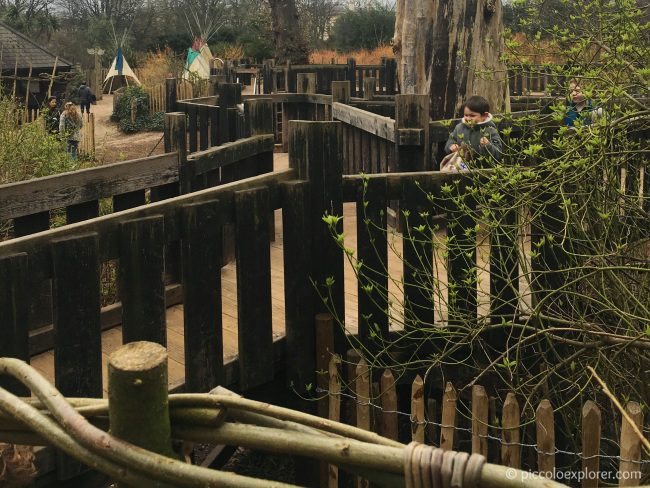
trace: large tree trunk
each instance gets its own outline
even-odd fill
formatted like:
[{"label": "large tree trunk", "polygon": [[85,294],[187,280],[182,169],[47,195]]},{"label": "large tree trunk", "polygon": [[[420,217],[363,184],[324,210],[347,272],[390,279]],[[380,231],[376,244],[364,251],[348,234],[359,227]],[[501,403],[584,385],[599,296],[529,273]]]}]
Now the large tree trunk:
[{"label": "large tree trunk", "polygon": [[401,94],[429,94],[431,98],[431,115],[433,119],[451,118],[457,116],[465,98],[474,95],[481,95],[487,99],[493,112],[503,111],[507,87],[505,66],[500,60],[503,43],[501,35],[503,31],[500,0],[398,0],[397,5],[394,44],[399,70]]},{"label": "large tree trunk", "polygon": [[282,64],[288,61],[294,64],[304,64],[308,63],[308,56],[309,52],[301,32],[295,0],[269,0],[275,44],[275,57],[278,63]]}]

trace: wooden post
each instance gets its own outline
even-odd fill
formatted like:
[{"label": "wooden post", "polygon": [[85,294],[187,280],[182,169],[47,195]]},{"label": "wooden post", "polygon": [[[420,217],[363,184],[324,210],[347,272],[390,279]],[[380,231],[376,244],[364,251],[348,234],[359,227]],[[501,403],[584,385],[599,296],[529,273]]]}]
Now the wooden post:
[{"label": "wooden post", "polygon": [[540,403],[536,411],[536,423],[538,462],[538,471],[544,476],[550,477],[554,475],[555,467],[555,433],[554,414],[552,406],[549,400],[543,399]]},{"label": "wooden post", "polygon": [[429,130],[429,95],[397,95],[395,99],[396,120],[395,127],[396,132],[395,137],[395,166],[393,171],[405,172],[418,171],[430,171],[432,167],[430,159]]},{"label": "wooden post", "polygon": [[333,81],[331,85],[332,95],[332,101],[333,103],[337,102],[347,104],[349,104],[350,98],[350,81]]},{"label": "wooden post", "polygon": [[[289,166],[296,169],[298,178],[310,180],[311,186],[310,219],[314,224],[311,256],[319,256],[312,261],[312,277],[321,293],[331,293],[331,297],[326,306],[321,300],[317,300],[315,313],[329,312],[328,307],[333,307],[337,317],[345,317],[344,292],[343,253],[332,237],[330,230],[323,220],[324,213],[334,216],[342,217],[343,212],[342,199],[342,177],[341,124],[336,122],[314,122],[292,121],[288,124],[290,129],[289,148]],[[335,327],[335,351],[341,353],[345,350],[347,342],[342,328]],[[336,231],[342,232],[342,219],[335,224]]]},{"label": "wooden post", "polygon": [[354,58],[348,58],[347,65],[347,79],[350,83],[350,96],[355,97],[357,93],[356,86],[356,62]]},{"label": "wooden post", "polygon": [[[109,397],[109,419],[111,434],[144,449],[170,457],[175,457],[172,447],[168,397],[167,351],[161,345],[149,342],[134,342],[121,347],[110,355],[108,367]],[[125,488],[127,485],[119,484],[119,488]]]},{"label": "wooden post", "polygon": [[165,82],[165,87],[166,91],[165,96],[165,112],[168,113],[176,112],[177,108],[177,78],[167,78]]},{"label": "wooden post", "polygon": [[163,217],[159,215],[125,221],[120,224],[119,249],[119,271],[118,276],[123,318],[122,331],[124,343],[146,340],[166,346],[166,317],[164,276],[165,266],[165,238]]},{"label": "wooden post", "polygon": [[503,407],[502,420],[502,429],[503,427],[502,440],[501,461],[502,465],[517,469],[520,469],[521,464],[520,459],[520,411],[518,402],[513,392],[509,392],[506,397]]},{"label": "wooden post", "polygon": [[358,350],[352,348],[347,350],[346,355],[346,376],[349,392],[353,397],[347,399],[346,412],[347,422],[351,425],[356,425],[357,412],[356,403],[356,382],[357,374],[356,369],[361,359],[361,357]]},{"label": "wooden post", "polygon": [[314,305],[317,298],[310,283],[311,249],[311,228],[314,224],[311,220],[309,182],[294,180],[281,185],[284,204],[282,208],[284,280],[287,375],[287,382],[295,388],[298,393],[307,394],[307,385],[315,383],[316,359],[314,319]]},{"label": "wooden post", "polygon": [[[369,371],[368,366],[364,358],[362,357],[356,369],[356,378],[355,385],[357,401],[357,427],[369,431],[371,430],[371,415],[369,403],[371,399],[371,391]],[[357,488],[368,488],[369,484],[368,480],[361,478],[357,478]]]},{"label": "wooden post", "polygon": [[376,78],[372,77],[364,78],[363,91],[363,98],[366,100],[373,100],[374,98],[376,87]]},{"label": "wooden post", "polygon": [[[340,372],[341,360],[340,356],[335,354],[331,358],[328,366],[329,378],[329,404],[328,419],[337,422],[341,421],[340,411],[341,407],[341,385]],[[338,488],[338,466],[330,464],[327,470],[327,483],[321,482],[321,486],[326,486],[329,488]]]},{"label": "wooden post", "polygon": [[237,289],[239,371],[240,388],[244,390],[265,384],[274,378],[272,316],[271,279],[268,219],[259,218],[260,215],[267,215],[270,211],[270,193],[267,187],[236,191],[234,197]]},{"label": "wooden post", "polygon": [[488,444],[487,440],[488,430],[488,397],[484,387],[475,384],[472,388],[472,401],[471,405],[472,411],[472,453],[479,453],[487,458],[488,452]]},{"label": "wooden post", "polygon": [[[629,422],[623,416],[620,440],[620,454],[621,460],[619,468],[619,486],[637,486],[640,484],[641,476],[640,464],[637,463],[641,458],[641,440],[633,430]],[[643,413],[640,406],[637,402],[628,402],[625,408],[625,410],[639,430],[642,431],[643,423]]]},{"label": "wooden post", "polygon": [[185,113],[179,112],[165,113],[164,130],[164,138],[165,152],[171,152],[178,151],[179,165],[179,184],[181,193],[187,193],[191,191],[192,186],[193,174],[189,174],[189,170],[187,162],[186,118]]},{"label": "wooden post", "polygon": [[386,369],[383,373],[380,381],[381,395],[381,407],[382,407],[380,432],[382,436],[398,441],[397,397],[394,376],[390,370]]},{"label": "wooden post", "polygon": [[236,83],[220,83],[218,87],[219,103],[218,138],[219,145],[232,140],[228,114],[228,109],[234,107],[241,102],[241,85]]},{"label": "wooden post", "polygon": [[301,93],[316,94],[316,73],[297,73],[296,93]]},{"label": "wooden post", "polygon": [[447,382],[443,396],[442,403],[441,429],[440,442],[440,448],[447,450],[453,450],[456,419],[457,394],[456,390],[450,382]]},{"label": "wooden post", "polygon": [[185,390],[189,392],[202,392],[207,391],[221,384],[224,379],[223,356],[221,276],[221,222],[220,218],[222,207],[219,201],[212,201],[185,205],[182,209],[182,267],[185,368]]},{"label": "wooden post", "polygon": [[[316,344],[316,358],[317,380],[317,386],[323,390],[327,389],[329,379],[327,374],[329,365],[334,353],[334,324],[333,317],[327,313],[322,313],[315,316]],[[325,417],[329,411],[328,400],[328,396],[322,396],[318,403],[318,416]]]},{"label": "wooden post", "polygon": [[584,403],[582,411],[582,473],[584,477],[582,481],[582,488],[587,488],[598,487],[599,481],[599,461],[601,434],[601,413],[599,408],[595,402],[589,400]]},{"label": "wooden post", "polygon": [[412,384],[411,393],[411,426],[412,440],[421,443],[425,443],[425,408],[424,387],[424,383],[420,375],[417,375]]},{"label": "wooden post", "polygon": [[29,103],[29,98],[30,90],[29,92],[30,87],[32,71],[32,64],[30,61],[29,65],[29,69],[26,86],[26,91],[25,95],[24,108],[25,112],[24,113],[24,122],[28,122],[29,120],[29,111],[28,107]]},{"label": "wooden post", "polygon": [[54,62],[52,74],[50,78],[50,80],[47,93],[47,98],[51,97],[51,93],[56,73],[58,62],[58,55],[57,55]]},{"label": "wooden post", "polygon": [[[28,256],[25,252],[0,258],[0,311],[0,338],[0,357],[13,357],[29,362],[29,325],[28,321],[30,296],[31,291],[28,285]],[[2,375],[0,379],[0,387],[4,388],[14,394],[21,396],[29,396],[29,389],[18,381],[8,376]]]}]

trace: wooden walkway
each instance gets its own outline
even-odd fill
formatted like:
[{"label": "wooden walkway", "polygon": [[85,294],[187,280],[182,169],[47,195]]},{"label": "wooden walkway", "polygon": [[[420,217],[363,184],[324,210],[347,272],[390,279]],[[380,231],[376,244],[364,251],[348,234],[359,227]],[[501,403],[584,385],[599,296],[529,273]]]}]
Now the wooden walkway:
[{"label": "wooden walkway", "polygon": [[[222,293],[224,361],[228,361],[237,356],[238,345],[236,264],[232,262],[222,268]],[[273,329],[274,340],[284,336],[284,290],[282,221],[281,210],[276,210],[275,215],[275,241],[270,244],[271,265]],[[183,305],[175,305],[167,309],[167,346],[169,354],[169,383],[171,387],[184,381],[184,366]],[[402,251],[401,237],[393,232],[389,237],[389,293],[393,308],[391,328],[401,329],[400,311],[403,295],[401,290],[402,262],[399,257]],[[357,296],[357,283],[352,266],[348,262],[345,267],[345,322],[346,330],[356,334],[358,321]],[[478,254],[479,276],[479,313],[487,312],[489,280],[489,265],[486,261],[489,255],[489,245],[479,238]],[[119,326],[102,332],[102,352],[104,395],[106,395],[107,365],[109,355],[122,344],[122,332]],[[435,264],[442,290],[436,309],[435,323],[441,323],[446,320],[446,265],[443,251],[439,250],[435,257]],[[344,231],[346,247],[356,249],[356,209],[354,203],[345,203],[344,208]],[[54,383],[54,357],[51,350],[31,358],[31,364]],[[287,153],[275,153],[275,170],[288,167]],[[435,237],[441,240],[445,237],[443,231]]]}]

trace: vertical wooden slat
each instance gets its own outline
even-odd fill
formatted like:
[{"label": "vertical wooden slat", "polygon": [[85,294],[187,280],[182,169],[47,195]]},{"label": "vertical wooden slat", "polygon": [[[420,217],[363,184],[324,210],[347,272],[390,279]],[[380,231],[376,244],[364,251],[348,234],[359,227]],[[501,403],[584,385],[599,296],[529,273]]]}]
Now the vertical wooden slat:
[{"label": "vertical wooden slat", "polygon": [[198,117],[199,139],[199,149],[204,150],[208,149],[209,145],[208,135],[209,133],[209,107],[205,105],[200,105],[198,108]]},{"label": "vertical wooden slat", "polygon": [[287,355],[287,382],[300,393],[306,393],[306,386],[314,383],[315,359],[315,338],[313,325],[314,317],[314,292],[310,282],[311,231],[309,182],[296,180],[281,184],[284,204],[282,211],[285,315],[285,328]]},{"label": "vertical wooden slat", "polygon": [[502,427],[503,431],[502,436],[501,463],[502,465],[517,469],[520,469],[521,464],[520,457],[520,409],[514,392],[509,392],[506,397],[503,407],[502,418]]},{"label": "vertical wooden slat", "polygon": [[273,360],[272,312],[271,301],[270,244],[268,215],[270,211],[269,191],[267,187],[249,190],[237,191],[234,198],[236,222],[235,229],[237,272],[238,340],[240,375],[240,388],[244,390],[263,384],[273,379],[274,375]]},{"label": "vertical wooden slat", "polygon": [[536,433],[538,472],[542,473],[549,478],[554,476],[555,466],[555,435],[554,412],[551,404],[549,400],[543,399],[536,410]]},{"label": "vertical wooden slat", "polygon": [[188,117],[189,150],[190,153],[198,151],[198,110],[196,105],[192,104],[186,104],[185,107]]},{"label": "vertical wooden slat", "polygon": [[[638,463],[641,458],[641,440],[632,428],[630,424],[623,416],[620,439],[620,455],[621,459],[619,469],[619,486],[639,486],[641,478],[641,465]],[[626,413],[641,432],[643,428],[643,413],[640,406],[637,402],[628,402],[625,407]]]},{"label": "vertical wooden slat", "polygon": [[380,380],[381,400],[382,413],[381,414],[381,425],[380,432],[382,436],[395,440],[399,439],[398,438],[397,397],[394,376],[390,370],[386,369],[383,373]]},{"label": "vertical wooden slat", "polygon": [[424,387],[424,383],[420,375],[417,375],[412,384],[411,393],[411,428],[412,440],[421,443],[425,443],[425,408]]},{"label": "vertical wooden slat", "polygon": [[487,458],[488,452],[488,405],[489,407],[488,397],[484,387],[475,384],[472,388],[472,398],[471,402],[472,414],[472,453],[479,453]]},{"label": "vertical wooden slat", "polygon": [[[368,365],[362,356],[356,368],[356,375],[355,386],[357,403],[356,410],[356,417],[357,427],[369,431],[371,430],[371,415],[369,402],[371,398],[371,384]],[[357,478],[357,488],[366,488],[370,485],[367,480],[362,478]]]},{"label": "vertical wooden slat", "polygon": [[[51,245],[53,276],[54,330],[54,361],[55,385],[64,396],[75,397],[102,397],[101,335],[100,318],[100,272],[98,236],[94,234],[64,238],[53,241]],[[70,479],[86,469],[81,463],[66,456],[57,455],[57,475],[59,479]]]},{"label": "vertical wooden slat", "polygon": [[370,179],[363,182],[363,186],[359,188],[356,206],[357,220],[357,257],[361,265],[358,272],[358,317],[359,339],[362,345],[374,354],[384,349],[382,341],[388,339],[388,267],[388,256],[386,210],[387,205],[386,194],[386,179]]},{"label": "vertical wooden slat", "polygon": [[[333,355],[330,360],[328,367],[329,377],[329,402],[328,419],[337,422],[341,420],[340,412],[341,406],[341,383],[340,374],[341,358],[337,355]],[[338,488],[338,466],[330,464],[327,471],[327,481],[326,485],[330,488]]]},{"label": "vertical wooden slat", "polygon": [[[21,253],[0,258],[0,338],[0,357],[12,357],[29,362],[29,333],[28,320],[30,291],[28,285],[28,259],[27,254]],[[0,386],[19,396],[29,396],[29,389],[16,380],[2,374],[0,378]]]},{"label": "vertical wooden slat", "polygon": [[599,461],[601,434],[601,413],[599,407],[592,400],[587,400],[583,406],[582,413],[582,472],[584,476],[581,484],[582,488],[587,488],[598,487],[599,481]]},{"label": "vertical wooden slat", "polygon": [[64,238],[52,242],[52,255],[54,295],[54,338],[55,384],[64,396],[102,396],[100,309],[100,270],[98,252],[98,238],[96,233],[77,237]]},{"label": "vertical wooden slat", "polygon": [[[328,377],[329,365],[334,353],[334,337],[333,330],[334,326],[333,317],[327,313],[316,314],[315,320],[316,342],[316,358],[317,380],[317,386],[321,389],[325,390],[327,388],[329,379]],[[328,414],[328,396],[322,396],[318,403],[318,415],[324,417]]]},{"label": "vertical wooden slat", "polygon": [[191,392],[206,392],[224,381],[223,364],[222,309],[221,296],[221,228],[220,213],[221,207],[219,201],[214,200],[208,202],[184,205],[182,216],[183,225],[182,244],[183,303],[184,323],[185,377],[185,390]]},{"label": "vertical wooden slat", "polygon": [[146,340],[166,346],[166,319],[164,279],[165,269],[164,255],[165,249],[164,227],[163,216],[155,216],[127,221],[120,223],[119,286],[122,303],[122,334],[124,343]]},{"label": "vertical wooden slat", "polygon": [[440,440],[440,448],[447,450],[453,450],[456,419],[457,391],[449,381],[446,385],[442,401],[441,431]]}]

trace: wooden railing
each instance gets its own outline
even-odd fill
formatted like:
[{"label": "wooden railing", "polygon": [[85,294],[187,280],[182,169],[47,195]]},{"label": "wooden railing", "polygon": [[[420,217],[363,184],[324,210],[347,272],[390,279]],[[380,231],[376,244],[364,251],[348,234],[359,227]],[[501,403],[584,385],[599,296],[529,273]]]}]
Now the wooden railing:
[{"label": "wooden railing", "polygon": [[[290,121],[289,126],[290,169],[257,176],[9,241],[0,244],[0,309],[7,312],[0,315],[0,355],[28,359],[31,341],[27,321],[34,282],[52,279],[53,349],[56,387],[66,396],[101,396],[101,329],[98,270],[101,263],[118,259],[123,341],[147,340],[166,345],[164,271],[169,260],[166,250],[180,245],[183,296],[185,367],[184,381],[176,387],[188,391],[207,391],[219,384],[234,385],[243,392],[281,377],[275,360],[282,360],[288,384],[300,391],[315,383],[317,338],[313,324],[317,313],[332,312],[339,318],[346,317],[344,251],[332,237],[322,215],[343,216],[343,203],[354,203],[356,210],[357,245],[355,257],[370,269],[388,270],[387,203],[393,199],[410,212],[409,228],[427,227],[426,215],[433,207],[439,217],[456,225],[441,226],[446,238],[445,265],[435,271],[454,292],[446,306],[446,323],[473,323],[482,318],[496,324],[515,319],[519,314],[520,280],[517,257],[522,236],[489,228],[484,239],[490,243],[486,256],[491,272],[487,307],[479,308],[477,276],[468,276],[467,270],[478,269],[477,215],[470,201],[461,209],[454,198],[445,198],[442,187],[450,187],[459,199],[471,190],[474,175],[421,172],[344,176],[343,122]],[[425,238],[420,246],[403,242],[403,315],[406,327],[432,323],[436,306],[420,285],[421,276],[434,276],[433,261],[417,256],[433,256],[433,241]],[[238,361],[224,365],[220,273],[222,228],[234,225],[237,283]],[[388,275],[378,274],[369,293],[363,277],[357,281],[358,344],[371,352],[378,339],[389,341],[388,302]],[[283,223],[285,340],[273,341],[269,223],[268,214],[282,208]],[[402,144],[396,146],[398,167],[412,169],[426,162],[428,131],[413,126],[420,117],[430,123],[418,96],[404,96],[402,103],[417,104],[393,134]],[[229,149],[217,148],[214,163],[207,163],[207,154],[195,156],[188,182],[236,159]],[[349,346],[343,327],[333,329],[330,351],[343,355]],[[246,141],[248,163],[258,168],[267,164]],[[505,206],[498,221],[511,222],[517,209]],[[325,302],[314,289],[329,283]],[[269,136],[254,140],[267,153]],[[530,267],[538,271],[539,260]]]},{"label": "wooden railing", "polygon": [[[113,213],[144,205],[147,201],[156,202],[201,189],[220,185],[273,171],[273,136],[271,132],[271,103],[263,101],[247,101],[251,136],[204,151],[186,155],[185,114],[168,114],[166,122],[166,150],[170,152],[157,156],[98,167],[0,186],[0,220],[12,221],[14,237],[18,238],[50,229],[53,217],[62,214],[65,222],[71,224],[95,218],[102,214]],[[34,273],[32,287],[34,291],[32,302],[42,306],[31,306],[27,322],[32,333],[30,352],[34,354],[52,347],[52,312],[46,308],[51,305],[50,285],[40,273]],[[178,278],[178,264],[167,261],[167,297],[170,304],[179,302],[179,288],[173,284]],[[119,317],[121,309],[118,303],[103,308],[101,316],[102,328],[109,328],[120,323]]]}]

